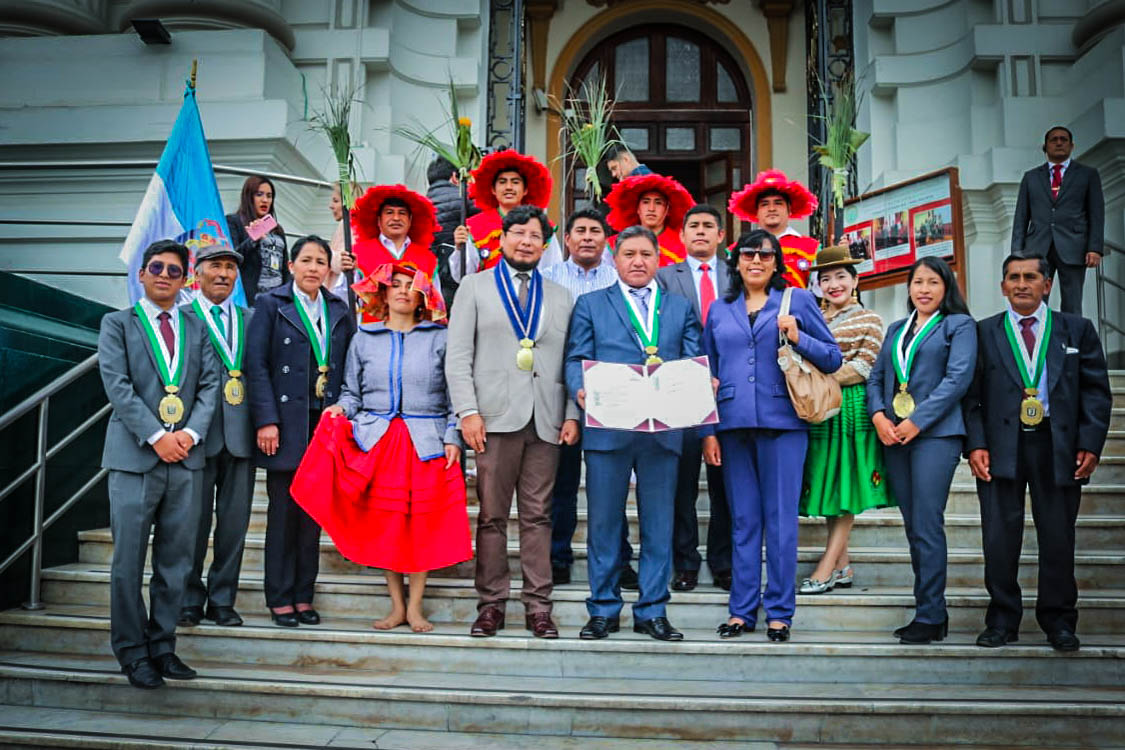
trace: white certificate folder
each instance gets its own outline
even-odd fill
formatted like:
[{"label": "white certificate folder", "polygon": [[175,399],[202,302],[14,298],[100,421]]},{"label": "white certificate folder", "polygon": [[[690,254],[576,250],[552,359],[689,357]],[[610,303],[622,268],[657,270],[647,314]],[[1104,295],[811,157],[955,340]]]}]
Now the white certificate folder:
[{"label": "white certificate folder", "polygon": [[701,356],[649,365],[626,364],[583,360],[583,384],[585,392],[585,427],[624,430],[650,433],[719,423],[708,358]]}]

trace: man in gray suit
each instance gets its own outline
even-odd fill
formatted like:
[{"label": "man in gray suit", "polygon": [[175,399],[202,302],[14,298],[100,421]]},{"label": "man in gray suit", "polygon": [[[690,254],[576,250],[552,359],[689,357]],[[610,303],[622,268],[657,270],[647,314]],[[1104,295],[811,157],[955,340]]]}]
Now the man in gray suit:
[{"label": "man in gray suit", "polygon": [[[98,352],[101,377],[113,411],[108,424],[102,466],[109,470],[108,485],[114,550],[111,573],[111,646],[132,685],[149,689],[162,686],[163,678],[190,679],[197,675],[175,655],[175,628],[193,555],[198,519],[201,476],[205,460],[201,442],[212,420],[218,395],[218,368],[202,322],[176,308],[177,295],[183,287],[189,257],[186,246],[164,239],[146,248],[138,275],[146,295],[131,308],[105,315],[100,326]],[[150,531],[154,535],[148,613],[141,592]]]},{"label": "man in gray suit", "polygon": [[1082,293],[1087,268],[1097,267],[1104,253],[1103,245],[1105,204],[1099,175],[1096,169],[1071,160],[1074,144],[1071,132],[1065,126],[1054,126],[1046,132],[1043,149],[1048,161],[1025,173],[1020,184],[1013,221],[1011,252],[1018,257],[1046,258],[1052,278],[1057,272],[1061,289],[1060,309],[1064,312],[1081,315]]},{"label": "man in gray suit", "polygon": [[[205,618],[219,625],[238,626],[244,622],[234,609],[243,551],[251,510],[254,476],[252,458],[255,432],[251,422],[242,369],[245,333],[252,312],[235,304],[231,298],[242,259],[240,253],[221,245],[213,245],[198,251],[196,258],[196,272],[200,287],[196,300],[182,308],[187,315],[199,318],[207,328],[209,340],[220,363],[221,396],[204,441],[206,461],[202,477],[198,525],[193,566],[187,580],[184,601],[179,620],[181,626],[196,626]],[[212,559],[205,586],[201,576],[214,514],[216,520]]]},{"label": "man in gray suit", "polygon": [[526,612],[526,626],[536,637],[557,638],[559,633],[551,618],[552,594],[550,500],[558,465],[560,444],[574,445],[579,436],[577,406],[566,397],[562,367],[573,299],[564,287],[543,279],[536,267],[546,247],[550,225],[545,214],[536,206],[519,206],[504,216],[500,246],[504,259],[494,269],[465,277],[450,315],[445,370],[451,399],[465,442],[476,452],[478,509],[475,583],[479,595],[478,616],[469,633],[474,636],[491,636],[503,628],[510,583],[507,555],[507,527],[513,493],[517,495],[523,588],[521,596]]},{"label": "man in gray suit", "polygon": [[[705,325],[710,304],[725,294],[730,283],[726,263],[718,254],[724,239],[722,216],[716,208],[706,204],[697,204],[685,214],[681,239],[687,251],[687,260],[658,270],[657,281],[662,289],[691,301],[697,317]],[[696,505],[702,454],[702,436],[695,430],[687,430],[679,460],[673,532],[673,563],[675,571],[672,588],[677,591],[690,591],[696,587],[702,559],[698,551],[699,537]],[[716,586],[730,591],[732,560],[731,522],[721,468],[707,465],[710,518],[707,536],[707,562]]]}]

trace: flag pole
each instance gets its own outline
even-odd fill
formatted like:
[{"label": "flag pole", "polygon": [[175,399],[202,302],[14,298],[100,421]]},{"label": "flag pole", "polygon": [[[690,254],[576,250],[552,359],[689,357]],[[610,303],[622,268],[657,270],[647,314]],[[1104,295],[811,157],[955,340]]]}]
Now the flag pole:
[{"label": "flag pole", "polygon": [[192,62],[189,83],[189,88],[194,91],[196,87],[198,60],[193,58]]}]

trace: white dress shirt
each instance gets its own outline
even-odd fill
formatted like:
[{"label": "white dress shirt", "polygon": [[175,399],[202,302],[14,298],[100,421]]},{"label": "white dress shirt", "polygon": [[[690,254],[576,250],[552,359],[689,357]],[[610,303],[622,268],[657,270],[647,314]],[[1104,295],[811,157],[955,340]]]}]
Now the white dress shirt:
[{"label": "white dress shirt", "polygon": [[[1065,179],[1065,175],[1071,163],[1071,159],[1067,158],[1064,162],[1061,163],[1062,170],[1061,171],[1060,179]],[[1053,178],[1053,171],[1055,166],[1055,163],[1048,161],[1047,163],[1048,173],[1049,177]]]},{"label": "white dress shirt", "polygon": [[[170,310],[165,310],[146,297],[142,297],[140,302],[156,335],[157,342],[165,362],[169,364],[169,374],[173,376],[179,366],[180,322],[180,312],[174,304]],[[172,328],[174,345],[170,356],[163,337],[160,332],[161,327],[159,317],[162,312],[168,312],[170,317],[169,322]],[[165,428],[150,435],[145,442],[152,445],[170,431],[166,428],[171,426],[166,424]],[[200,435],[190,428],[183,428],[197,445],[200,441]]]},{"label": "white dress shirt", "polygon": [[293,282],[293,290],[294,298],[304,309],[315,329],[319,340],[318,343],[322,351],[324,350],[326,335],[325,329],[326,325],[322,319],[322,313],[324,304],[319,291],[315,300],[306,294],[297,287],[296,282]]},{"label": "white dress shirt", "polygon": [[404,240],[401,248],[396,248],[394,242],[381,232],[379,238],[381,243],[394,258],[401,260],[411,243],[411,239],[408,235]]}]

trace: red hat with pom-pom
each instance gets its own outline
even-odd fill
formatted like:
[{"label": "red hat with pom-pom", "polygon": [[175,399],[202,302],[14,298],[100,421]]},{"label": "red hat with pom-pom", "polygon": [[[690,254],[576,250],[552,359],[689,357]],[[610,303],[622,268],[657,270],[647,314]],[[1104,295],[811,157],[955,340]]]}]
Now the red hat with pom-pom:
[{"label": "red hat with pom-pom", "polygon": [[429,248],[433,241],[433,234],[441,228],[437,223],[435,207],[428,198],[399,184],[393,185],[380,185],[369,188],[356,202],[350,212],[351,222],[358,241],[376,240],[380,237],[379,218],[382,208],[389,199],[397,199],[406,203],[411,215],[411,224],[408,235],[412,244],[421,248]]},{"label": "red hat with pom-pom", "polygon": [[741,219],[752,222],[757,222],[757,206],[760,198],[764,193],[776,191],[788,198],[790,219],[802,219],[812,214],[818,208],[818,199],[799,181],[789,179],[785,173],[779,170],[765,170],[758,174],[755,181],[732,195],[727,208]]},{"label": "red hat with pom-pom", "polygon": [[500,206],[493,192],[493,184],[500,173],[507,171],[517,171],[524,180],[526,192],[522,204],[533,205],[545,209],[550,201],[553,180],[547,167],[531,156],[521,154],[511,149],[505,149],[485,156],[478,167],[471,174],[472,179],[468,191],[469,196],[480,210],[496,209]]},{"label": "red hat with pom-pom", "polygon": [[664,225],[678,230],[682,224],[684,215],[695,205],[695,200],[688,190],[673,178],[655,174],[647,174],[628,177],[615,184],[605,199],[610,210],[606,220],[614,229],[619,231],[638,223],[638,205],[643,195],[650,192],[657,192],[665,196],[669,203]]}]

